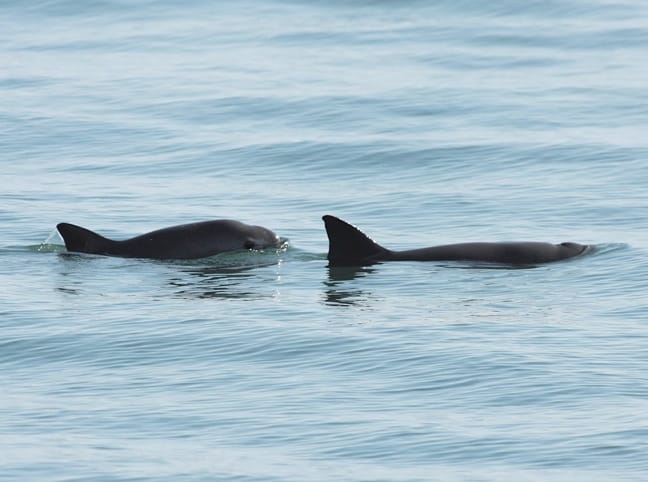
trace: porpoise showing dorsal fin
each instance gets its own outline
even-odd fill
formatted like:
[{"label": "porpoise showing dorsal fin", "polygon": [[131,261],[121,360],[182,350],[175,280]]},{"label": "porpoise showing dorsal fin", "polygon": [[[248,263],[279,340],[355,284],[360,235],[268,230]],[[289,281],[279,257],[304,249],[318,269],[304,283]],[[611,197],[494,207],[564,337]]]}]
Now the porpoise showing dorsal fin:
[{"label": "porpoise showing dorsal fin", "polygon": [[323,215],[323,219],[329,240],[328,260],[332,266],[349,266],[366,265],[378,260],[387,258],[390,251],[376,243],[358,229],[350,224],[336,217],[329,215]]},{"label": "porpoise showing dorsal fin", "polygon": [[557,261],[578,256],[590,250],[589,246],[576,243],[566,243],[554,244],[543,242],[477,242],[461,243],[398,251],[389,250],[379,245],[353,226],[333,216],[325,215],[323,218],[329,239],[329,248],[328,259],[331,266],[357,266],[368,265],[383,261],[458,261],[495,263],[511,265],[532,265]]}]

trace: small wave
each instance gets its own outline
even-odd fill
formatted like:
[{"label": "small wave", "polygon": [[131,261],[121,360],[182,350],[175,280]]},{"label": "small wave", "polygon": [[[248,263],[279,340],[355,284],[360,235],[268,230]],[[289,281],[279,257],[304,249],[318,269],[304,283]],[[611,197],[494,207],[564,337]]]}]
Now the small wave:
[{"label": "small wave", "polygon": [[11,255],[29,253],[64,253],[66,250],[65,246],[57,244],[43,243],[37,245],[17,246],[8,246],[0,248],[0,256],[5,255]]},{"label": "small wave", "polygon": [[606,243],[602,244],[590,245],[587,250],[585,254],[589,256],[599,256],[608,254],[612,252],[628,250],[630,247],[630,245],[626,243]]}]

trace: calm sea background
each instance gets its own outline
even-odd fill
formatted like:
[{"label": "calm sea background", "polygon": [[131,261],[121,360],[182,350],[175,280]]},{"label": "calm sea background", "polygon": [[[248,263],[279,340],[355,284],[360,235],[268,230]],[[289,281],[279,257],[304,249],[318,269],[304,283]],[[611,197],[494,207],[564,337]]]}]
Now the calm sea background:
[{"label": "calm sea background", "polygon": [[[329,481],[648,480],[648,3],[624,1],[267,1],[34,1],[0,3],[0,480],[144,480]],[[165,262],[66,254],[53,229],[58,222],[73,222],[118,239],[174,224],[227,217],[268,227],[291,241],[287,251],[223,255],[193,262]],[[526,240],[595,243],[595,254],[531,269],[502,269],[447,263],[388,263],[357,270],[328,269],[323,213],[349,220],[386,247],[402,249],[465,241]]]}]

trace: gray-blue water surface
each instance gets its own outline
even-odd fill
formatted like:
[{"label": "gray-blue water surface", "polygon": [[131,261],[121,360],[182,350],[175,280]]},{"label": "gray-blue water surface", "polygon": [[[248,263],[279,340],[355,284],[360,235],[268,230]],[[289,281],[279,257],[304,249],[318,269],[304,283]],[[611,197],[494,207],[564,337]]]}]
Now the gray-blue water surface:
[{"label": "gray-blue water surface", "polygon": [[[619,1],[513,2],[443,1],[365,2],[42,1],[0,2],[0,332],[0,480],[239,480],[243,481],[588,480],[645,480],[648,476],[648,134],[648,3]],[[527,270],[445,263],[386,263],[359,269],[327,268],[327,239],[320,216],[327,212],[349,220],[384,245],[399,250],[452,242],[502,240],[573,241],[597,245],[596,253]],[[53,229],[61,221],[76,223],[118,239],[173,224],[227,217],[269,227],[291,241],[287,250],[228,254],[187,263],[66,254]]]}]

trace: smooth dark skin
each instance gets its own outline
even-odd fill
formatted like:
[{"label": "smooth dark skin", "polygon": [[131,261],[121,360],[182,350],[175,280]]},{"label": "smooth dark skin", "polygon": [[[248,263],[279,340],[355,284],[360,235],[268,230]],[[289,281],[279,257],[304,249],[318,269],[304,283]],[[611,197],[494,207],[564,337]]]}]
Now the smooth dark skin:
[{"label": "smooth dark skin", "polygon": [[281,242],[277,235],[264,227],[249,225],[233,220],[215,220],[174,226],[154,231],[129,239],[121,241],[111,240],[84,228],[66,223],[57,224],[57,229],[63,238],[68,251],[131,258],[170,259],[196,259],[212,256],[226,251],[261,249],[280,246]]},{"label": "smooth dark skin", "polygon": [[328,258],[331,266],[357,266],[368,265],[382,261],[461,261],[486,262],[515,265],[531,265],[552,262],[567,259],[584,253],[589,246],[576,243],[567,243],[555,244],[539,242],[478,242],[453,244],[403,251],[392,251],[377,244],[356,228],[342,220],[326,214],[323,218],[329,240],[329,249]]}]

